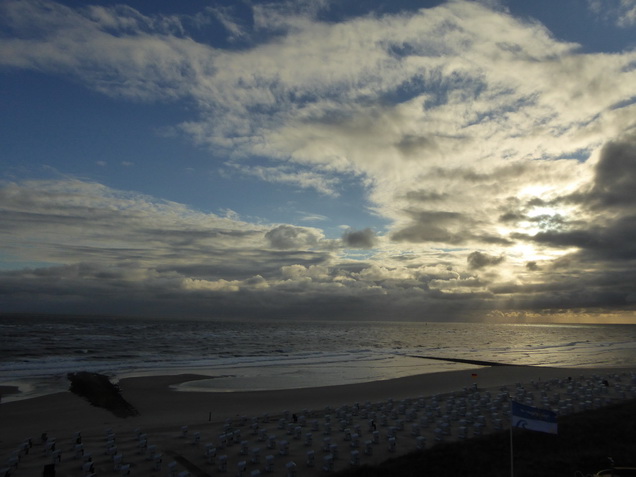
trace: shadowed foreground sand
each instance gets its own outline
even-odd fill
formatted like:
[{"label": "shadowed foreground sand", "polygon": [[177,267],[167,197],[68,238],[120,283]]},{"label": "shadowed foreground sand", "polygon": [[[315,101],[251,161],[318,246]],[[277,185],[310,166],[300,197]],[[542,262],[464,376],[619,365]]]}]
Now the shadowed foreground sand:
[{"label": "shadowed foreground sand", "polygon": [[[282,475],[315,476],[361,464],[376,464],[419,448],[429,448],[442,441],[461,440],[507,428],[509,424],[509,396],[537,407],[557,409],[560,415],[596,408],[636,397],[636,372],[624,369],[565,369],[507,366],[496,366],[473,370],[430,374],[362,384],[289,390],[227,393],[177,392],[170,385],[202,378],[194,375],[164,376],[123,379],[120,383],[123,395],[139,412],[139,416],[118,418],[106,410],[94,407],[70,392],[0,404],[0,467],[12,469],[12,476],[40,476],[46,464],[56,463],[56,476],[119,475],[215,475],[225,472],[229,475]],[[40,439],[43,432],[48,436],[46,444]]]}]

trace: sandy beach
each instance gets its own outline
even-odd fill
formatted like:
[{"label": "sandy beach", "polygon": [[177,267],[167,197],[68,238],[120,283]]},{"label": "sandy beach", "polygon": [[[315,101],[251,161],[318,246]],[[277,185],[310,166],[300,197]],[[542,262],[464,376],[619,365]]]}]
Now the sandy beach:
[{"label": "sandy beach", "polygon": [[[94,471],[96,475],[187,475],[215,475],[225,470],[228,474],[249,476],[265,474],[271,464],[272,475],[323,475],[332,464],[336,471],[358,463],[373,464],[443,440],[463,439],[509,426],[507,393],[538,407],[560,406],[563,412],[575,412],[635,397],[636,383],[632,369],[567,369],[514,366],[498,366],[451,372],[428,374],[361,384],[273,391],[220,393],[175,391],[173,385],[206,377],[194,375],[158,376],[122,379],[119,383],[123,397],[139,411],[138,417],[118,418],[107,410],[91,406],[87,401],[69,392],[0,404],[0,467],[13,468],[13,476],[40,476],[46,464],[55,462],[58,476],[85,476]],[[40,438],[44,432],[48,438],[46,443]]]}]

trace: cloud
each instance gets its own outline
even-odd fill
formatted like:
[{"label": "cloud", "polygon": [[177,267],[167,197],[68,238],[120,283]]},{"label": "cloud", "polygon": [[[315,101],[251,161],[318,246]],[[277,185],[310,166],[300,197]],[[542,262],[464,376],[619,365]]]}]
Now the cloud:
[{"label": "cloud", "polygon": [[[586,54],[577,44],[561,41],[540,23],[516,18],[488,2],[452,1],[406,13],[378,13],[324,21],[329,2],[280,3],[207,8],[195,15],[145,15],[131,7],[71,7],[53,2],[7,0],[0,5],[0,25],[11,33],[0,39],[0,65],[67,77],[103,94],[125,100],[175,103],[187,118],[170,130],[213,152],[224,172],[314,192],[328,198],[340,197],[351,180],[361,183],[374,212],[389,224],[386,236],[375,236],[370,228],[344,233],[342,245],[365,249],[364,259],[354,259],[316,229],[285,224],[252,224],[233,214],[222,216],[192,210],[184,205],[77,180],[1,184],[2,251],[24,267],[3,274],[3,284],[20,296],[67,296],[52,276],[67,277],[80,301],[126,288],[139,306],[148,297],[167,297],[175,303],[187,292],[193,308],[213,305],[229,313],[235,305],[244,311],[285,303],[302,314],[328,296],[345,309],[389,310],[388,301],[402,309],[461,312],[460,306],[527,308],[546,306],[574,307],[585,295],[578,279],[588,272],[589,304],[629,303],[617,277],[628,277],[634,255],[634,152],[636,51]],[[633,25],[631,3],[616,0],[607,13],[622,13],[622,26]],[[211,40],[202,31],[218,27],[221,40]]]},{"label": "cloud", "polygon": [[342,239],[345,247],[356,248],[369,249],[374,247],[377,244],[375,232],[368,228],[366,229],[357,231],[355,230],[348,231],[344,233]]},{"label": "cloud", "polygon": [[263,181],[273,183],[286,184],[303,189],[312,189],[326,196],[338,197],[337,186],[340,180],[335,177],[331,177],[326,173],[308,170],[301,170],[287,166],[275,166],[270,167],[262,166],[245,166],[234,164],[229,164],[232,171],[237,171],[244,175],[256,177]]},{"label": "cloud", "polygon": [[479,269],[490,266],[498,265],[504,261],[506,257],[500,256],[496,257],[479,251],[474,251],[468,255],[467,260],[470,269]]},{"label": "cloud", "polygon": [[636,216],[634,208],[636,202],[633,191],[636,190],[636,135],[628,134],[608,142],[601,148],[598,160],[594,166],[593,175],[589,182],[573,193],[560,195],[549,201],[535,203],[540,208],[558,208],[562,206],[573,207],[574,212],[567,217],[553,216],[547,219],[538,214],[534,219],[543,225],[537,233],[531,236],[521,234],[516,236],[522,240],[529,240],[562,249],[578,249],[578,255],[605,259],[622,260],[636,257],[636,252],[631,239],[636,231]]},{"label": "cloud", "polygon": [[629,207],[636,205],[636,196],[634,192],[636,185],[636,134],[632,134],[620,139],[609,142],[602,148],[600,159],[595,168],[595,176],[593,188],[590,194],[590,198],[597,203],[598,207],[606,208]]},{"label": "cloud", "polygon": [[636,25],[636,5],[633,0],[607,0],[603,1],[599,0],[588,0],[588,4],[591,11],[595,14],[600,16],[607,21],[613,22],[618,26],[624,28],[628,28]]},{"label": "cloud", "polygon": [[285,250],[288,249],[309,248],[316,247],[322,236],[317,230],[286,225],[280,225],[268,231],[265,235],[265,237],[273,248]]},{"label": "cloud", "polygon": [[[0,192],[1,239],[3,253],[16,257],[16,268],[0,270],[0,296],[5,310],[24,311],[27,303],[38,303],[38,311],[88,313],[97,307],[105,313],[113,313],[242,317],[295,317],[320,318],[326,316],[374,319],[396,316],[431,319],[475,319],[485,310],[536,310],[551,307],[568,310],[583,306],[605,309],[629,307],[635,276],[629,265],[628,244],[633,224],[624,216],[623,240],[604,248],[572,235],[552,236],[550,246],[575,250],[557,260],[546,259],[522,262],[514,275],[508,274],[514,259],[483,251],[474,252],[429,250],[409,255],[392,255],[391,242],[377,240],[375,251],[363,260],[350,260],[316,229],[286,225],[263,226],[192,210],[183,205],[116,190],[94,183],[74,180],[3,183]],[[345,241],[366,245],[374,233],[366,230],[350,232]],[[525,237],[525,243],[542,243],[546,236]],[[591,236],[602,233],[591,226],[586,232]],[[618,223],[612,223],[612,232],[620,232]],[[602,265],[614,260],[614,267]],[[496,275],[487,270],[496,267]]]}]

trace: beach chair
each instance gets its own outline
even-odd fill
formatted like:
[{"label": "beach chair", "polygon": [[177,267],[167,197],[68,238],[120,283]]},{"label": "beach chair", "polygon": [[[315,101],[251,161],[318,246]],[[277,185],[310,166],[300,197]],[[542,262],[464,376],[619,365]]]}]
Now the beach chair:
[{"label": "beach chair", "polygon": [[429,425],[429,420],[426,416],[422,416],[419,420],[419,424],[421,429],[427,429]]},{"label": "beach chair", "polygon": [[373,441],[371,440],[366,440],[364,443],[364,454],[369,456],[373,454]]},{"label": "beach chair", "polygon": [[392,453],[396,451],[396,438],[394,437],[390,437],[388,440],[388,448],[389,452],[393,452]]},{"label": "beach chair", "polygon": [[198,445],[200,441],[201,436],[200,432],[195,432],[193,435],[192,441],[192,445]]},{"label": "beach chair", "polygon": [[222,455],[218,457],[217,462],[217,468],[219,472],[227,472],[227,468],[228,456],[226,455]]},{"label": "beach chair", "polygon": [[293,461],[291,461],[286,464],[287,477],[296,477],[296,463]]},{"label": "beach chair", "polygon": [[256,469],[254,470],[252,470],[250,474],[250,477],[260,477],[261,475],[261,474],[260,470]]},{"label": "beach chair", "polygon": [[113,471],[118,472],[121,468],[123,461],[123,453],[119,453],[113,456]]},{"label": "beach chair", "polygon": [[259,447],[255,447],[251,449],[250,454],[250,462],[253,464],[258,464],[260,460],[260,451],[261,451]]},{"label": "beach chair", "polygon": [[74,445],[74,459],[80,459],[83,457],[84,453],[84,451],[83,444],[79,443]]},{"label": "beach chair", "polygon": [[359,452],[358,450],[354,450],[349,454],[351,455],[350,464],[356,466],[360,464],[360,457]]},{"label": "beach chair", "polygon": [[130,464],[125,464],[120,466],[120,475],[125,476],[130,475],[130,472],[131,468]]},{"label": "beach chair", "polygon": [[189,428],[187,425],[185,425],[181,427],[181,430],[180,437],[183,438],[187,437],[188,432]]},{"label": "beach chair", "polygon": [[323,443],[322,450],[325,452],[329,452],[331,443],[331,437],[324,437],[323,439]]},{"label": "beach chair", "polygon": [[418,450],[422,450],[426,448],[426,438],[423,436],[418,436],[416,439],[416,445]]},{"label": "beach chair", "polygon": [[358,448],[360,439],[358,433],[352,433],[351,436],[350,447],[353,448]]},{"label": "beach chair", "polygon": [[31,437],[29,437],[23,441],[22,445],[24,452],[24,454],[29,454],[30,450],[33,446],[33,441]]},{"label": "beach chair", "polygon": [[56,442],[54,439],[50,439],[46,441],[45,440],[43,452],[47,455],[49,455],[55,450]]},{"label": "beach chair", "polygon": [[251,433],[253,436],[257,435],[259,430],[259,426],[258,422],[254,422],[250,425]]},{"label": "beach chair", "polygon": [[153,463],[152,467],[154,471],[158,471],[161,470],[162,461],[163,455],[160,453],[157,453],[153,454]]},{"label": "beach chair", "polygon": [[50,455],[51,463],[60,463],[62,459],[60,450],[53,450]]},{"label": "beach chair", "polygon": [[190,473],[187,471],[182,471],[177,474],[177,477],[190,477]]},{"label": "beach chair", "polygon": [[146,449],[146,460],[151,461],[154,459],[154,455],[156,454],[157,450],[157,446],[155,445],[148,445]]},{"label": "beach chair", "polygon": [[329,446],[329,451],[332,456],[334,460],[338,458],[339,452],[338,448],[338,444],[337,444],[334,443]]},{"label": "beach chair", "polygon": [[83,471],[85,475],[89,475],[94,473],[94,466],[93,462],[85,462],[82,467],[82,471]]},{"label": "beach chair", "polygon": [[306,434],[305,432],[304,445],[304,446],[309,447],[312,445],[313,439],[313,435],[311,432],[307,432]]},{"label": "beach chair", "polygon": [[315,452],[314,450],[310,450],[306,452],[306,463],[307,467],[314,467],[315,463]]},{"label": "beach chair", "polygon": [[249,441],[245,440],[241,441],[239,454],[242,455],[248,455],[249,451]]},{"label": "beach chair", "polygon": [[270,449],[275,449],[276,445],[276,440],[277,436],[275,435],[269,435],[267,441],[267,448]]},{"label": "beach chair", "polygon": [[206,457],[207,461],[209,464],[213,464],[215,461],[217,453],[217,450],[212,443],[208,443],[207,445],[206,443],[206,449],[204,455]]},{"label": "beach chair", "polygon": [[268,473],[269,473],[273,472],[274,468],[274,456],[272,455],[267,455],[265,458],[265,462],[264,471]]},{"label": "beach chair", "polygon": [[247,469],[247,462],[245,461],[239,461],[237,465],[237,477],[242,477],[244,476]]},{"label": "beach chair", "polygon": [[286,440],[281,440],[279,443],[279,455],[284,456],[288,455],[289,453],[289,442]]},{"label": "beach chair", "polygon": [[140,439],[137,445],[138,449],[137,453],[140,455],[144,455],[146,453],[148,446],[147,440],[145,439]]},{"label": "beach chair", "polygon": [[323,471],[328,472],[334,472],[334,464],[333,459],[334,461],[333,455],[329,454],[323,457]]},{"label": "beach chair", "polygon": [[266,428],[260,428],[259,427],[257,440],[260,442],[265,442],[267,439],[268,433],[268,429]]},{"label": "beach chair", "polygon": [[168,476],[171,477],[176,477],[177,473],[177,465],[178,465],[176,461],[173,461],[168,464]]}]

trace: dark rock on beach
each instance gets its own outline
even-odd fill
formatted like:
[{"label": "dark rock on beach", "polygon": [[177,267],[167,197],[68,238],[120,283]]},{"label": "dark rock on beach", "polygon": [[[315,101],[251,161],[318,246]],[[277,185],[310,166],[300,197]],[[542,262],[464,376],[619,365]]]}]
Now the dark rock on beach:
[{"label": "dark rock on beach", "polygon": [[135,408],[122,397],[119,387],[111,382],[107,376],[96,373],[86,372],[77,372],[66,375],[71,383],[69,390],[73,393],[85,398],[94,406],[103,408],[112,412],[115,416],[123,418],[140,414]]}]

